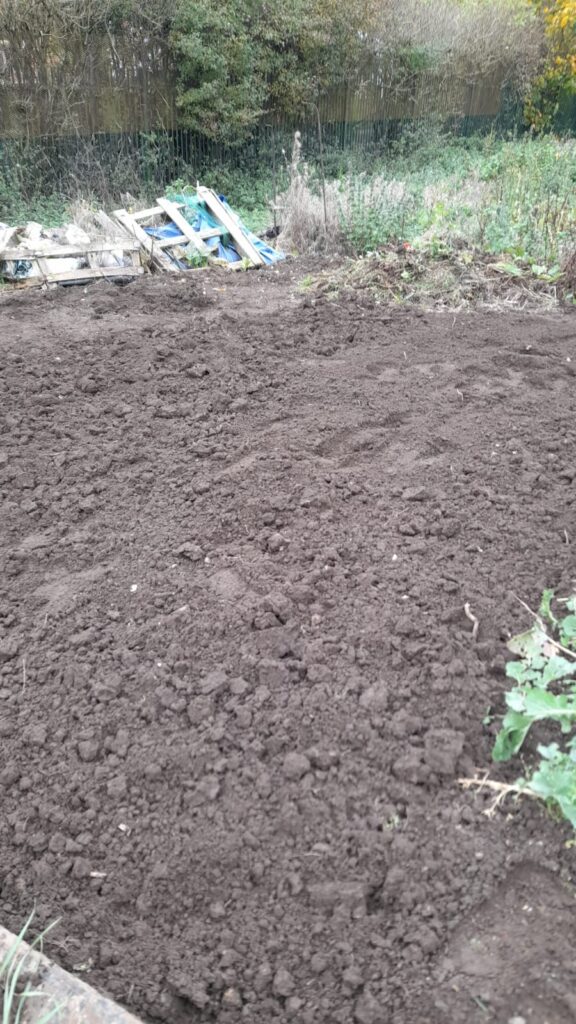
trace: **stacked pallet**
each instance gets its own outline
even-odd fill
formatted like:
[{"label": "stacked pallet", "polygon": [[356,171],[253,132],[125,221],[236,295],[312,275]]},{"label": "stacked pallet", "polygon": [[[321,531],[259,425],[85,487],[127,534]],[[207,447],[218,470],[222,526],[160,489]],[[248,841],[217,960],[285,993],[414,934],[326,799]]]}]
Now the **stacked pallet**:
[{"label": "stacked pallet", "polygon": [[23,287],[90,282],[96,279],[128,280],[144,273],[139,245],[124,231],[120,231],[104,212],[95,215],[102,228],[97,239],[91,239],[87,233],[73,225],[57,229],[44,229],[39,225],[31,223],[22,228],[5,228],[0,231],[0,276],[7,281]]},{"label": "stacked pallet", "polygon": [[154,207],[134,212],[118,208],[110,217],[104,211],[90,212],[86,231],[74,225],[57,229],[43,229],[41,225],[31,224],[22,229],[0,226],[0,278],[23,287],[56,284],[84,283],[99,278],[127,280],[144,273],[146,269],[156,272],[177,273],[201,266],[223,265],[231,269],[242,269],[270,264],[285,257],[250,232],[233,212],[224,199],[208,188],[198,185],[194,194],[173,198],[159,197]]},{"label": "stacked pallet", "polygon": [[247,266],[262,267],[280,256],[251,235],[222,199],[211,190],[199,185],[194,196],[173,200],[164,197],[158,198],[155,207],[132,213],[124,209],[114,211],[114,219],[142,245],[154,270],[178,272],[190,265],[225,265],[233,269],[241,269]]}]

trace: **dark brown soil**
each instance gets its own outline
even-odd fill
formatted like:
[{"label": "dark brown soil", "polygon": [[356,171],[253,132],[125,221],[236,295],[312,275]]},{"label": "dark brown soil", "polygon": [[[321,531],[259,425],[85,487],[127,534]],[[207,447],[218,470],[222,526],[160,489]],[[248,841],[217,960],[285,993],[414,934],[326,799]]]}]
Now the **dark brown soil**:
[{"label": "dark brown soil", "polygon": [[[16,931],[36,901],[39,925],[62,916],[50,952],[149,1021],[326,1024],[509,1024],[567,1024],[576,1018],[575,916],[571,830],[531,801],[510,802],[488,819],[489,793],[463,792],[456,780],[488,767],[496,723],[483,724],[490,708],[501,711],[506,636],[528,622],[515,594],[534,606],[544,585],[569,589],[575,569],[576,315],[419,314],[305,300],[292,286],[298,267],[232,278],[220,272],[52,293],[9,294],[0,299],[1,440],[0,765],[0,921]],[[476,642],[463,608],[467,601],[481,625]],[[514,780],[519,766],[494,775]]]}]

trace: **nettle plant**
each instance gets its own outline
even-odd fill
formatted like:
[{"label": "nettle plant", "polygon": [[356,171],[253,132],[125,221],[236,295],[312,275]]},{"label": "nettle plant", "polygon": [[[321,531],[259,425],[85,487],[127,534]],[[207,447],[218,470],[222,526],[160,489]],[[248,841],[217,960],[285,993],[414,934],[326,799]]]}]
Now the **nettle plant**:
[{"label": "nettle plant", "polygon": [[498,762],[508,761],[519,753],[533,725],[544,722],[558,733],[558,739],[537,746],[538,760],[530,772],[511,789],[541,798],[555,808],[576,828],[576,595],[555,600],[553,590],[545,590],[531,629],[508,642],[508,648],[517,658],[507,664],[506,674],[515,684],[505,695],[507,709],[493,751],[493,759]]}]

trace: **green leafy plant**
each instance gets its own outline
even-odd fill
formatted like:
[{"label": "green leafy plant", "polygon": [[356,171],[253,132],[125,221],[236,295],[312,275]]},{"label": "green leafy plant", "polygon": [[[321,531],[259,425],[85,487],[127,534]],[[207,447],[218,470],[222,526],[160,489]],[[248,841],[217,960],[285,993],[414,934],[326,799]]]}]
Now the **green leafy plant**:
[{"label": "green leafy plant", "polygon": [[[469,250],[495,256],[493,269],[505,276],[559,284],[564,291],[563,265],[576,243],[576,142],[549,138],[502,141],[491,137],[457,140],[440,135],[426,138],[421,148],[416,147],[408,153],[401,149],[386,153],[368,169],[355,169],[325,183],[328,211],[328,249],[356,256],[375,251],[389,243],[404,242],[436,259]],[[284,220],[295,223],[298,230],[283,241],[286,248],[301,252],[317,250],[317,186],[310,174],[300,180],[300,187],[279,196]]]},{"label": "green leafy plant", "polygon": [[507,645],[516,658],[507,664],[506,674],[515,684],[505,695],[507,708],[493,750],[493,759],[497,762],[508,761],[518,754],[533,726],[543,723],[566,739],[536,746],[540,761],[511,789],[541,798],[556,806],[564,817],[576,828],[576,595],[556,601],[552,590],[545,590],[538,611],[533,614],[534,622],[530,630],[511,639]]},{"label": "green leafy plant", "polygon": [[[31,981],[26,979],[26,973],[30,966],[30,955],[34,949],[41,948],[44,938],[58,922],[54,921],[23,950],[26,938],[34,917],[33,911],[0,962],[0,995],[2,1000],[0,1020],[2,1024],[21,1024],[27,1003],[32,999],[46,998],[46,994],[33,988]],[[55,1018],[62,1008],[61,1004],[50,1008],[36,1018],[38,1024],[46,1024]]]}]

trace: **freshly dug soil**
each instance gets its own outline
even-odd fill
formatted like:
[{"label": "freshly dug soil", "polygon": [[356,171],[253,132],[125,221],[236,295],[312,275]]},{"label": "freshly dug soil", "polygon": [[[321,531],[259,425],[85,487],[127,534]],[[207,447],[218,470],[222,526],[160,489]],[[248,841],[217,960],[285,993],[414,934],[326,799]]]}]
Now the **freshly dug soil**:
[{"label": "freshly dug soil", "polygon": [[[295,289],[297,266],[234,277],[218,272],[145,280],[121,289],[108,285],[0,297],[0,479],[2,488],[0,639],[0,922],[16,932],[36,901],[38,927],[62,916],[48,952],[148,1021],[326,1024],[509,1024],[569,1024],[576,1016],[574,860],[570,829],[533,801],[506,801],[488,818],[493,793],[464,791],[457,780],[487,769],[504,690],[505,639],[529,620],[517,597],[534,607],[544,585],[570,591],[575,567],[576,315],[565,312],[544,316],[417,313],[309,300]],[[515,780],[519,766],[493,769],[493,778]],[[480,623],[476,638],[465,604]]]}]

